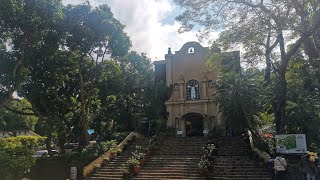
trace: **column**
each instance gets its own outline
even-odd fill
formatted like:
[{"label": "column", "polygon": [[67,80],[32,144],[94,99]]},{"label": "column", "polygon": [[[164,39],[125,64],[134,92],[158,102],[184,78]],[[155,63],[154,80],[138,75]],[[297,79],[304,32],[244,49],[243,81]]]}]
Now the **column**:
[{"label": "column", "polygon": [[[173,55],[171,54],[167,54],[166,56],[165,54],[166,66],[166,82],[167,86],[173,85],[173,57],[172,59]],[[173,97],[172,98],[173,94],[172,92],[172,94],[168,101],[172,101]]]},{"label": "column", "polygon": [[202,80],[201,82],[202,86],[201,90],[202,88],[202,95],[201,99],[208,99],[207,92],[207,80]]}]

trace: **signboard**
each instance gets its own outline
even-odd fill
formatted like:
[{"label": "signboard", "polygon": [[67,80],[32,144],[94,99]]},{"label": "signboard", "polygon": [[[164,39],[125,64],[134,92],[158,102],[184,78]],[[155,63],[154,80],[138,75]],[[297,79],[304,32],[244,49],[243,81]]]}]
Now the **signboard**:
[{"label": "signboard", "polygon": [[307,148],[305,134],[284,134],[280,135],[275,135],[276,145],[276,151],[277,153],[288,154],[302,154],[307,153]]},{"label": "signboard", "polygon": [[89,135],[93,134],[94,133],[94,129],[88,129],[87,131]]},{"label": "signboard", "polygon": [[182,135],[183,133],[183,131],[177,131],[177,135]]},{"label": "signboard", "polygon": [[70,176],[70,180],[77,180],[77,168],[75,167],[71,167]]}]

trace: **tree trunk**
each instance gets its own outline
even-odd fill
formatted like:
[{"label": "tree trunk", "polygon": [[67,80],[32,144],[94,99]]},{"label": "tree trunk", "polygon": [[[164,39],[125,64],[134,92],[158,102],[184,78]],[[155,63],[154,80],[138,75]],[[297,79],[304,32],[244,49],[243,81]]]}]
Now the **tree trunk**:
[{"label": "tree trunk", "polygon": [[[320,49],[320,44],[318,44],[316,39],[318,38],[317,35],[317,33],[316,32],[313,36],[313,38],[311,37],[306,38],[306,39],[303,43],[304,50],[308,57],[309,57],[309,61],[311,65],[314,69],[315,71],[315,75],[318,83],[320,83]],[[320,39],[320,36],[319,37]]]},{"label": "tree trunk", "polygon": [[291,57],[292,56],[287,56],[285,49],[285,44],[282,31],[280,32],[279,33],[279,42],[281,57],[281,62],[278,74],[279,75],[278,80],[276,83],[276,91],[274,103],[273,107],[274,107],[275,120],[276,124],[276,133],[284,133],[284,126],[283,128],[285,117],[286,104],[287,96],[287,87],[286,74],[288,63]]},{"label": "tree trunk", "polygon": [[82,133],[81,134],[79,145],[81,146],[85,146],[89,145],[89,135],[87,131],[88,130],[87,121],[85,110],[86,106],[85,108],[86,102],[85,104],[84,87],[84,83],[82,74],[83,66],[83,57],[84,59],[83,55],[80,59],[79,66],[80,66],[79,75],[79,82],[80,89],[79,91],[81,104],[80,115],[80,125]]},{"label": "tree trunk", "polygon": [[48,152],[49,155],[53,154],[52,153],[51,140],[52,142],[52,134],[51,130],[49,130],[47,135],[46,144],[46,148]]},{"label": "tree trunk", "polygon": [[2,100],[1,98],[0,103],[0,108],[4,107],[6,105],[11,102],[13,98],[12,99],[13,94],[16,90],[16,78],[18,70],[20,69],[25,59],[25,50],[27,46],[27,40],[28,34],[26,33],[24,33],[23,38],[23,42],[19,57],[17,63],[16,63],[12,72],[12,81],[8,81],[8,83],[6,87],[8,92],[7,93],[6,97]]},{"label": "tree trunk", "polygon": [[270,82],[271,70],[271,52],[268,48],[266,51],[266,65],[265,74],[264,78],[266,82]]},{"label": "tree trunk", "polygon": [[287,83],[285,75],[285,71],[281,71],[280,73],[279,71],[279,79],[276,86],[276,93],[274,103],[274,108],[276,127],[276,132],[278,133],[282,133],[284,132],[284,128],[283,126],[285,118],[286,100],[287,100],[286,95],[287,97]]},{"label": "tree trunk", "polygon": [[60,131],[60,133],[58,135],[58,144],[60,151],[61,154],[65,154],[64,143],[65,145],[66,140],[65,139],[66,137],[64,131]]}]

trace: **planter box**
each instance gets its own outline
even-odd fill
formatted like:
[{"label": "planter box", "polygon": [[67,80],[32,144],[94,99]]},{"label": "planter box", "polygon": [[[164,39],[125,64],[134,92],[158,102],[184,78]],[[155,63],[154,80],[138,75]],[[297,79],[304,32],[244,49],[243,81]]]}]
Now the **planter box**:
[{"label": "planter box", "polygon": [[133,173],[135,176],[138,175],[141,170],[141,166],[136,166],[133,171]]}]

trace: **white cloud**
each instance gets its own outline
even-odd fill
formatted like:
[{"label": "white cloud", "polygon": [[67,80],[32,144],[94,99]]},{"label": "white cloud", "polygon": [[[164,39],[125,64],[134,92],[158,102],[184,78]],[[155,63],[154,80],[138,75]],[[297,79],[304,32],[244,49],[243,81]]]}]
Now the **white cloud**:
[{"label": "white cloud", "polygon": [[[167,24],[163,23],[163,20],[176,11],[177,9],[171,0],[128,0],[89,0],[93,6],[106,3],[111,8],[115,18],[119,19],[122,24],[126,25],[125,31],[129,34],[132,42],[132,50],[139,52],[146,52],[149,57],[153,60],[159,60],[164,59],[164,56],[167,52],[168,47],[172,48],[173,52],[179,50],[183,44],[189,41],[198,41],[195,32],[190,32],[179,34],[177,31],[180,25],[178,22]],[[85,2],[81,0],[73,0],[72,3],[75,4]],[[217,33],[213,33],[213,38],[217,38]],[[70,3],[72,0],[65,0],[64,3]],[[201,45],[207,46],[206,42]]]}]

